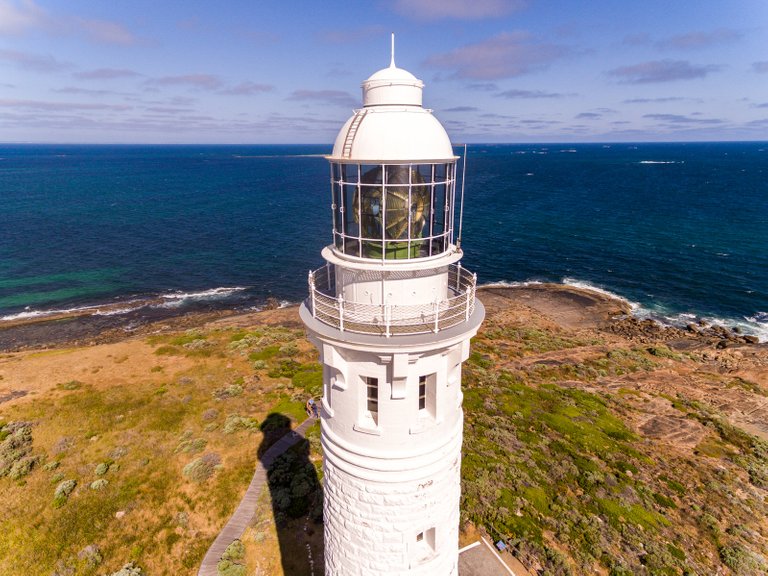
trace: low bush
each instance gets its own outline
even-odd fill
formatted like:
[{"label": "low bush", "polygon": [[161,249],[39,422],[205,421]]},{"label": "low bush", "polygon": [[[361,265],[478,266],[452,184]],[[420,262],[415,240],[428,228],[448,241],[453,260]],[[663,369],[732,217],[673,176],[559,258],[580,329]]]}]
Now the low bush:
[{"label": "low bush", "polygon": [[232,434],[242,430],[247,430],[251,432],[256,432],[259,428],[259,423],[256,419],[248,417],[240,416],[236,414],[228,415],[223,428],[224,434]]},{"label": "low bush", "polygon": [[187,464],[183,469],[183,475],[190,480],[196,482],[201,483],[207,481],[221,465],[221,458],[215,453],[208,453],[200,457],[195,459]]},{"label": "low bush", "polygon": [[130,563],[126,564],[119,570],[109,575],[110,576],[145,576],[145,574],[141,568],[131,561]]},{"label": "low bush", "polygon": [[94,481],[89,486],[91,490],[102,490],[106,488],[109,483],[108,480],[102,478]]},{"label": "low bush", "polygon": [[60,482],[57,486],[54,493],[54,507],[61,507],[67,500],[69,496],[75,488],[77,484],[76,480],[72,479],[68,479]]}]

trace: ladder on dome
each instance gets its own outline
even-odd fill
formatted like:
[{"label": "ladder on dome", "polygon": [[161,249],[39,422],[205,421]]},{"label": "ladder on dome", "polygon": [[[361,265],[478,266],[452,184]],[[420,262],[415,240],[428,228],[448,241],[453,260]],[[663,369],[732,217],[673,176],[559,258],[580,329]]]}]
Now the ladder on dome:
[{"label": "ladder on dome", "polygon": [[356,114],[347,132],[342,152],[342,158],[349,158],[351,155],[352,147],[356,134],[363,119],[369,111],[367,110],[363,110]]}]

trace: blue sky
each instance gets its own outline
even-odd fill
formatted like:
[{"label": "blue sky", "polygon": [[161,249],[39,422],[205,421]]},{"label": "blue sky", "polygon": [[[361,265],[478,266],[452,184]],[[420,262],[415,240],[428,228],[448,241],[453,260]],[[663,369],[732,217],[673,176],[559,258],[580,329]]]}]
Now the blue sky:
[{"label": "blue sky", "polygon": [[360,103],[360,82],[389,63],[389,33],[396,33],[396,63],[425,81],[424,105],[433,109],[455,142],[543,142],[768,140],[768,1],[764,0],[461,0],[281,1],[135,0],[120,2],[73,0],[0,0],[0,142],[186,143],[331,143],[343,122]]}]

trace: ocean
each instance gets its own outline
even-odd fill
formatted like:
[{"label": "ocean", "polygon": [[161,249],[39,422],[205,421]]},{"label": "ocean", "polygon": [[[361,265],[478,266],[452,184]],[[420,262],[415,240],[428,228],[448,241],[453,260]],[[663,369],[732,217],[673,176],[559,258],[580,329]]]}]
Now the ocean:
[{"label": "ocean", "polygon": [[[319,251],[332,240],[327,146],[162,146],[0,145],[0,322],[84,309],[114,317],[215,308],[256,309],[268,302],[297,303],[305,297],[307,272],[323,264]],[[637,315],[677,325],[699,320],[735,327],[768,341],[768,143],[472,145],[468,148],[462,242],[465,266],[478,274],[479,284],[553,282],[600,289],[629,301]]]}]

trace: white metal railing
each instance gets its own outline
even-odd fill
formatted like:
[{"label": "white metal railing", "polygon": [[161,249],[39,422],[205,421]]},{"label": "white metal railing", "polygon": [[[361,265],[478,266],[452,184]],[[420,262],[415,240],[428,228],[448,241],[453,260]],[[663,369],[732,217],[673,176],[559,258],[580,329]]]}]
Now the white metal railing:
[{"label": "white metal railing", "polygon": [[433,332],[438,332],[469,320],[475,308],[476,286],[476,276],[457,264],[449,266],[448,284],[449,298],[431,303],[410,305],[406,304],[387,304],[377,305],[344,300],[341,295],[336,296],[335,276],[329,265],[308,273],[309,295],[307,303],[315,319],[343,331],[390,336],[394,334],[415,334]]}]

